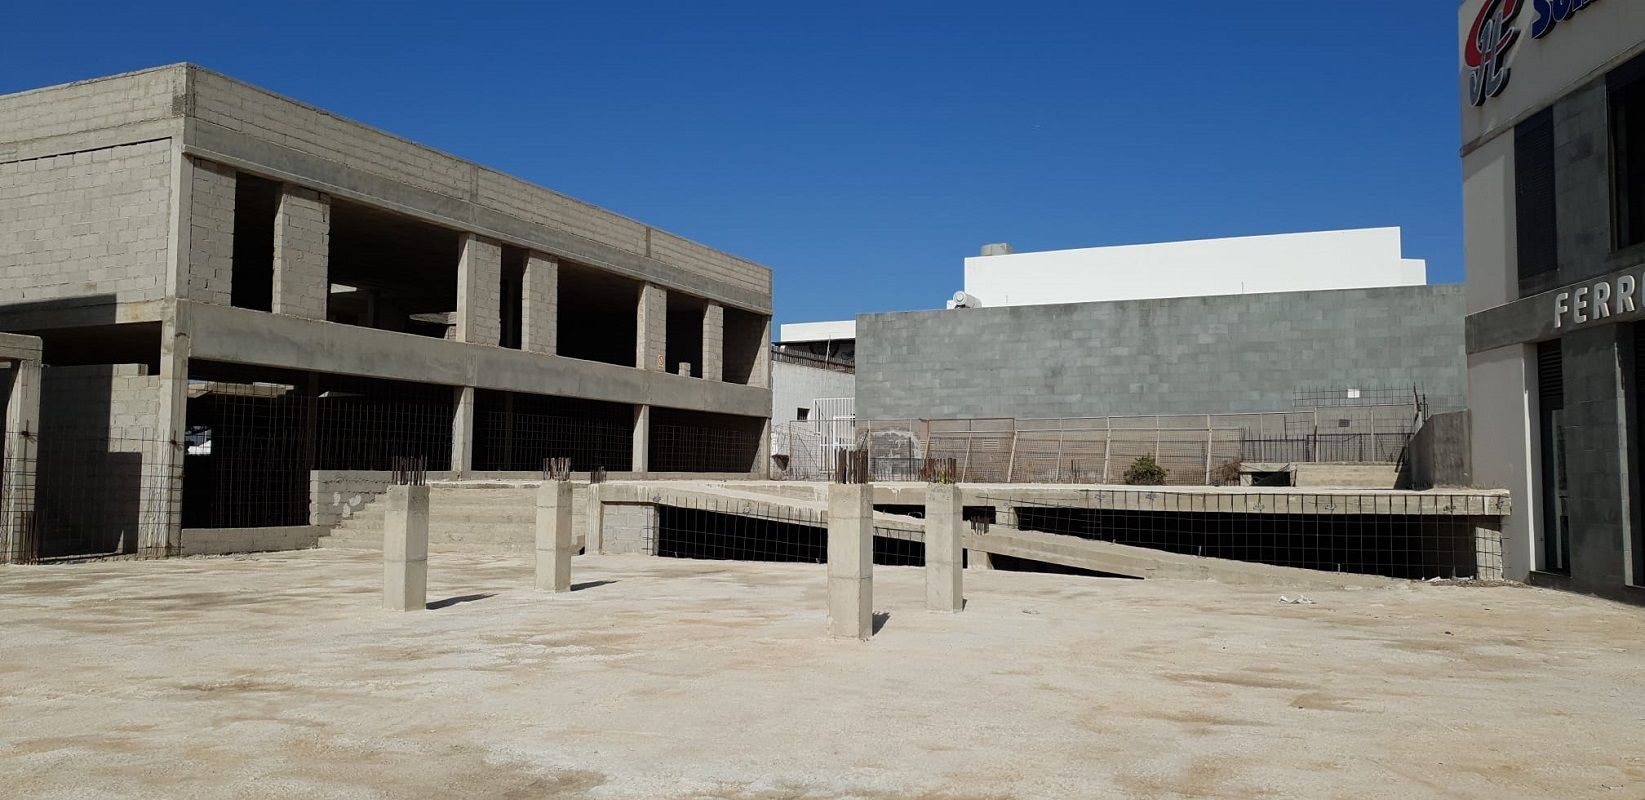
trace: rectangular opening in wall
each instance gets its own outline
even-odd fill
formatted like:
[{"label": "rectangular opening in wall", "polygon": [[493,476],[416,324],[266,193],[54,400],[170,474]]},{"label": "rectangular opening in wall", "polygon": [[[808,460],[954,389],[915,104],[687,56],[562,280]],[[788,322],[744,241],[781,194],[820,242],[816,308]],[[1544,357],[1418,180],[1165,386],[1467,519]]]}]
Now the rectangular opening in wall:
[{"label": "rectangular opening in wall", "polygon": [[1521,297],[1527,297],[1558,286],[1558,251],[1557,246],[1554,129],[1552,108],[1548,108],[1530,117],[1516,127],[1514,139],[1515,161],[1514,165],[1516,213],[1515,225],[1518,259],[1518,282]]},{"label": "rectangular opening in wall", "polygon": [[630,471],[633,449],[634,411],[633,405],[551,396],[483,390],[476,392],[474,462],[477,471],[540,471],[546,458],[570,457],[572,471],[584,472],[602,468],[614,473]]},{"label": "rectangular opening in wall", "polygon": [[271,310],[272,291],[274,223],[281,192],[280,183],[245,173],[236,175],[231,303],[234,307],[265,311]]},{"label": "rectangular opening in wall", "polygon": [[632,367],[636,364],[637,305],[641,283],[604,271],[562,259],[559,269],[559,296],[557,320],[557,351],[560,356]]},{"label": "rectangular opening in wall", "polygon": [[651,472],[740,473],[755,472],[765,419],[654,407],[651,412],[649,463]]},{"label": "rectangular opening in wall", "polygon": [[755,375],[761,364],[768,363],[765,357],[771,345],[767,339],[766,317],[726,306],[724,313],[724,331],[723,358],[724,380],[731,383],[763,385],[763,377]]},{"label": "rectangular opening in wall", "polygon": [[1607,75],[1611,129],[1611,153],[1614,173],[1612,187],[1614,228],[1614,245],[1618,250],[1645,244],[1645,56],[1640,56]]},{"label": "rectangular opening in wall", "polygon": [[460,248],[459,233],[404,215],[333,198],[331,207],[329,321],[438,338],[449,338],[455,321],[457,277]]},{"label": "rectangular opening in wall", "polygon": [[501,282],[499,295],[500,303],[499,312],[500,328],[499,345],[506,348],[521,349],[523,338],[523,320],[524,280],[527,256],[526,250],[505,245],[501,249]]},{"label": "rectangular opening in wall", "polygon": [[[703,376],[703,325],[707,304],[701,299],[671,291],[667,294],[666,333],[666,364],[669,371],[699,378]],[[682,364],[686,368],[681,371]]]},{"label": "rectangular opening in wall", "polygon": [[1537,367],[1541,461],[1540,468],[1540,494],[1542,501],[1541,527],[1543,532],[1543,543],[1540,568],[1545,572],[1569,573],[1569,539],[1568,490],[1563,422],[1565,401],[1563,370],[1562,343],[1558,339],[1537,343]]}]

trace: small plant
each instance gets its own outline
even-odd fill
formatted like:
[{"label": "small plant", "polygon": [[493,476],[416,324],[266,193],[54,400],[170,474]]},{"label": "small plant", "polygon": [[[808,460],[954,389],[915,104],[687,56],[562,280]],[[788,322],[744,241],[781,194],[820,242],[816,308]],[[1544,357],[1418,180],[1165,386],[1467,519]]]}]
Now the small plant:
[{"label": "small plant", "polygon": [[1236,485],[1240,482],[1242,463],[1239,459],[1225,461],[1216,467],[1212,472],[1213,485]]},{"label": "small plant", "polygon": [[1157,463],[1153,457],[1145,455],[1137,458],[1125,472],[1123,478],[1126,485],[1155,486],[1164,485],[1169,471]]}]

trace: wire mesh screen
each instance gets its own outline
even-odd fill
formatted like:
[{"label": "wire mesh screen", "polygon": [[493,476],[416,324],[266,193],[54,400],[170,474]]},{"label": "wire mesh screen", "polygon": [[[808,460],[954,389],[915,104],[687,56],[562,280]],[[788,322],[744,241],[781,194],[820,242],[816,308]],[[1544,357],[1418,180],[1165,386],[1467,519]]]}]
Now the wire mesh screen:
[{"label": "wire mesh screen", "polygon": [[[1261,509],[1241,512],[1215,512],[1135,509],[1140,503],[1120,499],[1116,491],[1110,499],[1112,507],[1092,508],[1034,504],[1001,498],[998,503],[1009,507],[1017,528],[1191,555],[1318,570],[1371,574],[1410,579],[1475,577],[1476,563],[1475,527],[1469,517],[1420,513],[1423,497],[1280,494],[1255,494],[1219,498],[1224,508]],[[1290,513],[1302,509],[1385,509],[1386,513]]]},{"label": "wire mesh screen", "polygon": [[634,411],[632,405],[483,391],[478,399],[476,424],[479,432],[473,460],[477,469],[493,471],[530,471],[540,469],[545,458],[567,457],[573,471],[591,471],[602,467],[612,471],[630,471],[633,452]]},{"label": "wire mesh screen", "polygon": [[[789,507],[702,500],[679,505],[657,505],[657,520],[653,537],[647,544],[647,551],[662,557],[743,561],[827,563],[827,526],[821,513]],[[924,566],[924,545],[917,535],[901,530],[876,529],[873,548],[875,564],[886,566]]]},{"label": "wire mesh screen", "polygon": [[748,473],[754,471],[756,455],[760,448],[761,434],[746,421],[728,418],[722,420],[708,415],[663,415],[661,409],[654,409],[650,430],[649,470],[655,472]]},{"label": "wire mesh screen", "polygon": [[180,492],[180,474],[172,443],[157,440],[147,428],[115,428],[93,434],[74,429],[47,429],[36,436],[34,454],[12,452],[0,462],[0,550],[13,563],[136,554],[147,549],[165,551]]}]

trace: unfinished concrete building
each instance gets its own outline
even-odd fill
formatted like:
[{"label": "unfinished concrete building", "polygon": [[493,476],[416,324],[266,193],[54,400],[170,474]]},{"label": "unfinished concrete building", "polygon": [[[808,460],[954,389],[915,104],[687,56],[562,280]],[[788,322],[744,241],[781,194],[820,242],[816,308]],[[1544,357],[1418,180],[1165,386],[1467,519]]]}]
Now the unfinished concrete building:
[{"label": "unfinished concrete building", "polygon": [[44,341],[35,497],[28,516],[8,505],[6,560],[116,554],[157,555],[312,543],[325,491],[337,484],[372,484],[396,458],[422,458],[436,474],[535,473],[547,457],[570,457],[575,470],[641,474],[762,475],[768,462],[770,270],[514,178],[192,65],[175,65],[0,97],[0,330],[30,334]]}]

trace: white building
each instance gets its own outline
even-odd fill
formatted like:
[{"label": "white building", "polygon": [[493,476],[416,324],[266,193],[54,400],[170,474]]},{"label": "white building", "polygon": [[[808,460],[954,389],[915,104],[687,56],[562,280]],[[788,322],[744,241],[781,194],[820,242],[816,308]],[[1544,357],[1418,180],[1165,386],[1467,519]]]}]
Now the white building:
[{"label": "white building", "polygon": [[1056,304],[1279,292],[1425,285],[1426,262],[1403,257],[1400,228],[1371,228],[1019,253],[1011,253],[1009,245],[987,245],[980,256],[964,259],[964,292],[976,298],[983,307]]}]

